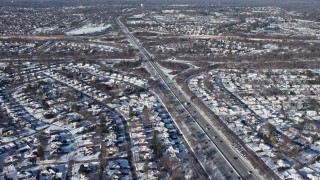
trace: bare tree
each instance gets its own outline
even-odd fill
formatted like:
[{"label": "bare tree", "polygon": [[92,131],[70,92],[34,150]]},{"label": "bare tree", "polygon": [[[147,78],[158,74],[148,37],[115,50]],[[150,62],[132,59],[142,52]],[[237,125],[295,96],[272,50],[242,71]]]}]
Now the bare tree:
[{"label": "bare tree", "polygon": [[146,105],[143,107],[142,114],[142,121],[145,127],[146,126],[150,126],[150,112],[147,106]]}]

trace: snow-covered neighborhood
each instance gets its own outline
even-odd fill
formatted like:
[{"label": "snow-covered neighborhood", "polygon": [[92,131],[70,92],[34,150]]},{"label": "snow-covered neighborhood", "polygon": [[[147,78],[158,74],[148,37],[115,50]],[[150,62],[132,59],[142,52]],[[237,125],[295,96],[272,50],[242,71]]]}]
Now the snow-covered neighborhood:
[{"label": "snow-covered neighborhood", "polygon": [[[192,177],[194,173],[189,167],[193,165],[189,160],[189,151],[186,147],[182,136],[163,106],[152,93],[145,89],[149,86],[147,81],[138,77],[113,71],[102,71],[100,65],[92,64],[74,63],[44,66],[36,63],[26,63],[27,67],[22,69],[24,73],[6,73],[7,64],[3,63],[1,71],[1,78],[18,84],[13,87],[9,86],[2,87],[0,92],[1,114],[2,121],[0,130],[1,134],[0,148],[2,169],[7,178],[20,179],[35,177],[42,179],[65,179],[67,174],[71,174],[72,179],[91,179],[98,176],[109,179],[155,179],[159,177],[167,177],[168,170],[164,171],[164,166],[170,165],[170,168],[182,168],[188,177]],[[15,79],[10,79],[14,75]]]},{"label": "snow-covered neighborhood", "polygon": [[319,70],[305,70],[299,69],[287,70],[283,69],[269,70],[252,70],[219,69],[210,71],[208,74],[202,74],[191,78],[188,82],[190,88],[203,102],[209,108],[222,119],[227,126],[251,149],[272,169],[282,178],[304,179],[302,178],[316,179],[319,177],[320,157],[319,125],[320,117],[320,101],[319,97],[320,91]]},{"label": "snow-covered neighborhood", "polygon": [[135,0],[0,0],[0,180],[186,180],[290,180],[320,180],[320,0],[312,0]]}]

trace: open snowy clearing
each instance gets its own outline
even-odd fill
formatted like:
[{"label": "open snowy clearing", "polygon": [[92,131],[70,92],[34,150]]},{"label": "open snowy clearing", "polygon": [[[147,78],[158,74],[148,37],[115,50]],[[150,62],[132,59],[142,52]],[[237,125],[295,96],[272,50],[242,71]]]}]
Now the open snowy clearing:
[{"label": "open snowy clearing", "polygon": [[100,32],[107,29],[111,27],[111,24],[105,25],[95,25],[90,24],[86,25],[80,28],[71,30],[71,31],[65,33],[68,35],[78,35],[89,34],[93,33]]}]

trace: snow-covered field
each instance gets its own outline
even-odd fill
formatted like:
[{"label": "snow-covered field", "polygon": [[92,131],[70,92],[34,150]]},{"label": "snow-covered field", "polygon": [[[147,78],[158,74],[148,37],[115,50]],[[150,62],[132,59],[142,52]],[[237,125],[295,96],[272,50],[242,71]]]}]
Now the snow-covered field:
[{"label": "snow-covered field", "polygon": [[66,32],[67,35],[78,35],[89,34],[93,33],[100,32],[107,29],[111,27],[111,24],[105,25],[95,25],[90,24],[86,25],[80,28],[71,30],[71,31]]},{"label": "snow-covered field", "polygon": [[52,27],[41,27],[34,29],[34,32],[37,33],[47,33],[55,30],[58,28]]}]

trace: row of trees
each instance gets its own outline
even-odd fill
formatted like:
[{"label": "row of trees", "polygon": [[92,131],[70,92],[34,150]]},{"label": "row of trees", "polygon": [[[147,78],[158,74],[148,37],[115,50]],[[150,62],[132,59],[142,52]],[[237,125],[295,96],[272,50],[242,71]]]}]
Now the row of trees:
[{"label": "row of trees", "polygon": [[47,144],[46,136],[45,133],[41,132],[43,133],[41,133],[38,135],[39,145],[37,147],[37,151],[38,157],[41,159],[39,160],[44,160],[45,158],[45,151]]}]

